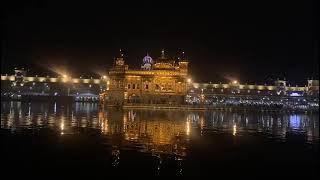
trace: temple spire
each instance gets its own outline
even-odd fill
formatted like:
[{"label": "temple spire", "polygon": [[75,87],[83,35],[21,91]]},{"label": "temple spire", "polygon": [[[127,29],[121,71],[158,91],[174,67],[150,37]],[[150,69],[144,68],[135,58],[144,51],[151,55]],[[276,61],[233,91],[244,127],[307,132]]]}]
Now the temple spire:
[{"label": "temple spire", "polygon": [[182,61],[187,62],[188,60],[186,56],[185,57],[185,52],[183,50],[181,54],[180,56],[181,56],[179,60]]},{"label": "temple spire", "polygon": [[122,49],[119,50],[119,54],[115,59],[115,65],[118,66],[123,66],[124,64],[124,54],[122,50]]},{"label": "temple spire", "polygon": [[165,53],[164,49],[162,49],[161,54],[161,59],[165,59]]},{"label": "temple spire", "polygon": [[121,48],[120,48],[119,52],[120,56],[121,57],[125,56],[124,55]]}]

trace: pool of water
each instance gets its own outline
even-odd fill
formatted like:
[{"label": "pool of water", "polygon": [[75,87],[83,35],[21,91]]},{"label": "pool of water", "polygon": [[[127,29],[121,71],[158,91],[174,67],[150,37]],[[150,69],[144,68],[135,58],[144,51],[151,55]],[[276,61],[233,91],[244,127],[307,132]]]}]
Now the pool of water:
[{"label": "pool of water", "polygon": [[112,175],[138,176],[149,175],[171,175],[176,176],[203,175],[215,177],[219,176],[254,177],[268,176],[272,177],[276,174],[287,177],[314,177],[320,175],[317,171],[319,144],[319,113],[297,114],[268,112],[204,111],[152,110],[122,110],[102,108],[96,103],[76,103],[72,104],[1,102],[1,154],[2,172],[9,173],[12,177],[20,175],[35,177],[41,174],[62,177],[66,174],[76,177],[91,177],[106,178]]}]

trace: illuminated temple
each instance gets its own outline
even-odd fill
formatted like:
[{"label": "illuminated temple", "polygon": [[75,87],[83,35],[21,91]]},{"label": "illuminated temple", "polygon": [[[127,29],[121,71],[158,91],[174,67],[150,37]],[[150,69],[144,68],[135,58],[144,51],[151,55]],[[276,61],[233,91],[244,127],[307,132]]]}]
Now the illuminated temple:
[{"label": "illuminated temple", "polygon": [[[126,64],[126,60],[121,50],[119,56],[115,58],[113,67],[109,70],[109,78],[106,92],[103,99],[110,105],[125,105],[129,106],[138,104],[143,105],[153,104],[178,105],[185,105],[190,104],[194,105],[241,104],[277,105],[296,106],[296,102],[303,107],[312,106],[318,106],[319,94],[319,80],[309,80],[305,86],[292,86],[285,80],[277,80],[273,85],[241,84],[236,80],[226,83],[201,83],[191,82],[188,73],[188,66],[189,62],[183,53],[176,59],[166,57],[164,50],[159,58],[153,59],[147,54],[142,60],[143,64],[139,69],[132,69]],[[306,102],[305,104],[300,102]]]},{"label": "illuminated temple", "polygon": [[57,77],[30,75],[24,70],[15,69],[13,75],[1,75],[1,96],[2,100],[21,100],[25,101],[40,100],[95,102],[99,101],[109,106],[121,106],[125,108],[137,107],[168,108],[202,108],[202,109],[229,106],[269,106],[279,109],[283,108],[288,109],[313,109],[318,110],[319,106],[319,80],[308,79],[305,85],[300,86],[294,85],[284,79],[275,81],[274,84],[254,84],[240,83],[239,80],[234,79],[224,83],[219,82],[207,83],[200,83],[192,81],[188,72],[189,64],[189,60],[183,52],[178,58],[168,57],[163,50],[158,58],[153,58],[147,54],[141,61],[142,65],[138,68],[131,68],[126,62],[127,60],[122,52],[114,59],[113,67],[108,71],[108,75],[100,75],[101,77],[92,77],[80,76],[78,79],[67,74],[61,74]]},{"label": "illuminated temple", "polygon": [[108,91],[106,99],[110,104],[121,105],[128,103],[136,103],[159,104],[163,103],[170,104],[182,104],[184,101],[187,93],[188,73],[188,61],[185,57],[183,52],[181,58],[175,59],[167,58],[163,49],[160,57],[154,60],[147,54],[143,59],[143,64],[140,69],[130,69],[125,60],[123,53],[121,51],[119,56],[115,58],[114,66],[112,68],[109,72],[109,80]]}]

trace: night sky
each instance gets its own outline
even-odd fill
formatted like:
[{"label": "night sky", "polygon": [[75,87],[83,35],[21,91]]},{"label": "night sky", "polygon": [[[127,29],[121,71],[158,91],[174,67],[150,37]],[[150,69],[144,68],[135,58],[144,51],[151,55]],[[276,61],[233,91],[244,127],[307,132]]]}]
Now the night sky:
[{"label": "night sky", "polygon": [[123,49],[127,57],[127,63],[132,67],[139,67],[147,51],[154,58],[159,57],[163,48],[169,56],[177,56],[181,51],[185,51],[186,55],[190,60],[190,71],[194,80],[200,82],[226,82],[234,77],[242,82],[255,83],[271,82],[275,79],[285,77],[293,84],[303,84],[308,77],[318,78],[319,73],[316,37],[316,8],[315,1],[257,1],[241,1],[237,2],[225,1],[218,3],[212,3],[200,1],[192,2],[152,1],[138,2],[131,2],[122,1],[118,3],[104,2],[103,4],[92,1],[67,3],[62,1],[20,1],[14,0],[4,6],[2,53],[2,64],[1,73],[12,73],[13,67],[26,67],[30,69],[30,73],[45,73],[54,67],[63,68],[75,77],[81,74],[104,74],[112,65],[114,56],[118,54],[119,48]]}]

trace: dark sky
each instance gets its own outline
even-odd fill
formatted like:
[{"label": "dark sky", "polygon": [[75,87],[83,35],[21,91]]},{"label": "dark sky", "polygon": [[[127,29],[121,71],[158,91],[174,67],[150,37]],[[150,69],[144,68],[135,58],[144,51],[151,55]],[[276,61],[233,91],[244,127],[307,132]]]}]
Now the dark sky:
[{"label": "dark sky", "polygon": [[114,57],[120,48],[124,50],[128,59],[127,64],[139,67],[147,50],[153,58],[160,56],[161,49],[164,48],[169,56],[175,56],[183,50],[190,59],[190,69],[193,79],[202,82],[210,82],[226,81],[231,77],[237,78],[242,82],[255,83],[263,83],[279,77],[285,77],[293,84],[297,83],[302,84],[309,76],[317,77],[319,72],[316,48],[316,9],[315,1],[249,1],[228,1],[210,3],[201,1],[185,2],[162,1],[126,2],[113,3],[105,1],[103,4],[92,1],[67,3],[62,1],[29,1],[27,2],[14,0],[4,6],[2,54],[2,73],[9,73],[13,67],[27,67],[34,71],[38,71],[41,66],[46,72],[52,67],[62,67],[75,76],[81,74],[105,73],[112,64]]}]

